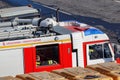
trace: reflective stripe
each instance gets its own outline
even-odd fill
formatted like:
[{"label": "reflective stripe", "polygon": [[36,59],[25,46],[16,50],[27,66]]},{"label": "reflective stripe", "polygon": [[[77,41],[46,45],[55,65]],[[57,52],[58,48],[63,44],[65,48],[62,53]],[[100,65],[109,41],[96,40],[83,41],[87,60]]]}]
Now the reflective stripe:
[{"label": "reflective stripe", "polygon": [[36,62],[36,65],[40,65],[40,62]]},{"label": "reflective stripe", "polygon": [[89,49],[89,52],[94,52],[94,50],[93,49]]},{"label": "reflective stripe", "polygon": [[53,64],[53,61],[52,60],[48,60],[48,64]]}]

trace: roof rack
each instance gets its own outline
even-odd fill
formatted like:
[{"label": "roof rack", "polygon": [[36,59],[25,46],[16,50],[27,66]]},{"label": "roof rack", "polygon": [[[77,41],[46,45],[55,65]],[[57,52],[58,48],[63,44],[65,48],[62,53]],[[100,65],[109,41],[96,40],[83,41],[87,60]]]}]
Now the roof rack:
[{"label": "roof rack", "polygon": [[0,21],[4,20],[2,21],[9,19],[9,21],[12,17],[12,19],[16,17],[25,17],[29,16],[27,17],[34,16],[32,17],[39,16],[40,16],[39,10],[32,7],[26,6],[21,6],[19,7],[14,7],[8,8],[0,9]]}]

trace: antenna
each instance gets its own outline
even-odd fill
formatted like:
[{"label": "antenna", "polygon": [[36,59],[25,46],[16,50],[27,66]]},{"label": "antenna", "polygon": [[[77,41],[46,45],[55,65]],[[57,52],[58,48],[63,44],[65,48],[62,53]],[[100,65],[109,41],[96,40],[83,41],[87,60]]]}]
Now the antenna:
[{"label": "antenna", "polygon": [[55,21],[59,22],[59,12],[60,8],[59,7],[56,11],[56,16],[57,20]]}]

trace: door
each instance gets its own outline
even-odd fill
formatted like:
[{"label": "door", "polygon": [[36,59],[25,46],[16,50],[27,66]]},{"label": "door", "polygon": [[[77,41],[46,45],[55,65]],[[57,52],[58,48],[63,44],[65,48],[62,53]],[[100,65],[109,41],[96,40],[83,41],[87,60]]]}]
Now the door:
[{"label": "door", "polygon": [[60,44],[52,44],[38,45],[34,47],[24,48],[24,59],[25,69],[25,73],[34,72],[45,71],[49,71],[62,68],[71,67],[72,65],[72,56],[71,43],[64,43]]},{"label": "door", "polygon": [[67,67],[71,67],[72,65],[72,58],[71,53],[72,55],[71,47],[71,43],[65,43],[63,44],[49,44],[36,46],[36,50],[35,54],[36,58],[34,61],[35,65],[34,69],[35,73],[37,71],[49,71],[53,70]]},{"label": "door", "polygon": [[23,58],[23,49],[10,49],[6,50],[1,50],[0,53],[0,76],[9,76],[10,75],[15,76],[17,74],[23,74],[24,73]]}]

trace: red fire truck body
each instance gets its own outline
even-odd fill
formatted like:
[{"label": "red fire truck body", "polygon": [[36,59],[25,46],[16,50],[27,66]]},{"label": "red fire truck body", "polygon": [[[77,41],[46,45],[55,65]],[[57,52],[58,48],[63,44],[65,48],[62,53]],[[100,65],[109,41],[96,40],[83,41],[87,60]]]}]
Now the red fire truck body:
[{"label": "red fire truck body", "polygon": [[[70,67],[74,67],[78,66],[85,67],[88,65],[94,64],[107,62],[112,61],[114,61],[114,56],[112,48],[109,42],[109,39],[107,35],[98,29],[94,28],[82,23],[79,23],[75,21],[66,21],[64,22],[59,22],[52,28],[53,34],[46,35],[48,34],[41,35],[38,37],[27,38],[25,39],[11,40],[1,41],[0,44],[0,76],[13,75],[26,73],[33,72],[45,71],[49,71],[62,68]],[[37,65],[36,62],[36,57],[38,55],[42,56],[40,57],[41,61],[45,61],[52,60],[56,61],[56,64]]]}]

